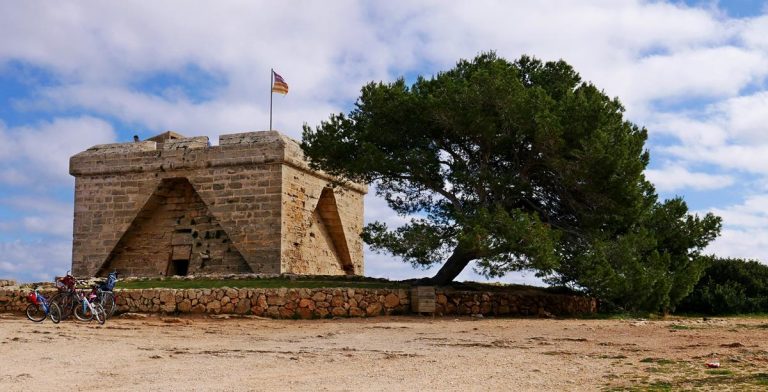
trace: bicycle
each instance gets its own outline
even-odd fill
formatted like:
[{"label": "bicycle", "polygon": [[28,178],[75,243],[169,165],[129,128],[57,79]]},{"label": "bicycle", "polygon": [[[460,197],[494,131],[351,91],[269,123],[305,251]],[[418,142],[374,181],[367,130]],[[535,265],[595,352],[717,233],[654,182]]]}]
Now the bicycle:
[{"label": "bicycle", "polygon": [[117,309],[113,290],[118,279],[118,272],[115,270],[109,274],[107,280],[100,283],[97,290],[97,294],[100,302],[104,308],[107,317],[113,316]]},{"label": "bicycle", "polygon": [[49,302],[45,297],[39,293],[39,288],[35,288],[34,291],[29,293],[27,297],[30,303],[26,309],[26,314],[29,320],[36,322],[42,322],[47,317],[49,317],[53,323],[59,323],[61,319],[61,311],[59,307],[56,303]]},{"label": "bicycle", "polygon": [[97,286],[93,285],[91,293],[86,296],[84,290],[77,291],[78,303],[74,310],[74,317],[80,321],[90,321],[95,318],[99,324],[104,324],[106,320],[106,316],[105,311],[101,304],[98,301],[98,297],[95,293]]},{"label": "bicycle", "polygon": [[55,303],[60,307],[62,319],[66,319],[73,314],[76,307],[79,302],[79,299],[76,294],[76,286],[79,281],[67,271],[67,274],[63,277],[56,277],[55,281],[59,292],[51,298],[51,303]]}]

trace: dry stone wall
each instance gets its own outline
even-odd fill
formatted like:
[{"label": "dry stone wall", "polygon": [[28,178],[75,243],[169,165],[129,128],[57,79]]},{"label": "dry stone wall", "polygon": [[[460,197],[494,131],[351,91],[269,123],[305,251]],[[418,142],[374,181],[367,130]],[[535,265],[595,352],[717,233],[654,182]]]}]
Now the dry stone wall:
[{"label": "dry stone wall", "polygon": [[[382,315],[411,314],[411,291],[407,289],[314,288],[279,288],[275,289],[255,288],[218,288],[214,289],[162,289],[116,290],[117,303],[119,312],[199,314],[236,314],[288,319],[295,318],[305,319],[335,317],[370,317]],[[521,294],[497,292],[448,291],[437,289],[436,314],[441,315],[528,316],[565,316],[596,313],[597,309],[596,299],[578,296],[550,294]],[[30,290],[14,289],[0,289],[0,311],[21,312],[28,306],[25,296]],[[44,295],[53,294],[52,290],[44,291]]]},{"label": "dry stone wall", "polygon": [[573,295],[551,294],[530,294],[511,292],[492,292],[458,291],[439,289],[436,292],[435,310],[437,314],[450,315],[470,315],[474,314],[491,315],[510,315],[533,316],[564,315],[593,314],[597,312],[597,301],[593,298]]}]

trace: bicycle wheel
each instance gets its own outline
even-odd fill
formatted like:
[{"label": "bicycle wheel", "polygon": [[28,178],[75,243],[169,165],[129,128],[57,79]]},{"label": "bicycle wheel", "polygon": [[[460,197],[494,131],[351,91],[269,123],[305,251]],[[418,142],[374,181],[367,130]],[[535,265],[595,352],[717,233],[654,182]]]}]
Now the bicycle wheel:
[{"label": "bicycle wheel", "polygon": [[71,293],[65,292],[60,292],[53,296],[50,301],[53,305],[53,303],[57,304],[61,312],[61,316],[60,321],[69,318],[74,312],[75,306],[77,303],[75,296]]},{"label": "bicycle wheel", "polygon": [[111,317],[115,314],[116,310],[116,306],[115,299],[113,292],[107,291],[103,291],[100,300],[101,303],[104,308],[105,314],[107,318]]},{"label": "bicycle wheel", "polygon": [[55,303],[50,303],[49,306],[49,315],[53,323],[59,323],[61,320],[61,311],[59,306]]},{"label": "bicycle wheel", "polygon": [[42,304],[29,304],[26,310],[26,314],[29,320],[36,322],[42,322],[46,317],[45,309]]},{"label": "bicycle wheel", "polygon": [[74,315],[77,320],[82,321],[89,321],[93,319],[94,315],[87,303],[83,303],[83,300],[74,308]]},{"label": "bicycle wheel", "polygon": [[105,311],[103,307],[100,303],[95,303],[93,304],[94,310],[94,316],[99,324],[102,325],[104,324],[106,320],[106,316]]}]

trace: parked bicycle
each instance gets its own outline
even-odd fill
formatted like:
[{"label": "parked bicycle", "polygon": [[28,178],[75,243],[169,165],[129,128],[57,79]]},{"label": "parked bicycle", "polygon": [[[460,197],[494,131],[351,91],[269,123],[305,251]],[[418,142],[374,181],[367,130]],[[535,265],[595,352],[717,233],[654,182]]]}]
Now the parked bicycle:
[{"label": "parked bicycle", "polygon": [[50,302],[57,304],[61,311],[61,319],[67,319],[73,314],[75,309],[80,302],[76,292],[77,279],[68,272],[64,277],[56,277],[55,281],[59,292],[52,297]]},{"label": "parked bicycle", "polygon": [[[87,285],[86,281],[76,279],[69,271],[64,277],[57,277],[56,282],[59,292],[50,300],[60,307],[62,315],[62,319],[66,319],[73,315],[79,320],[83,321],[93,319],[92,311],[87,306],[83,306],[83,302],[82,298],[85,294],[78,292],[77,287],[83,287]],[[87,302],[97,302],[104,311],[104,319],[113,316],[117,309],[115,295],[113,290],[118,279],[118,271],[113,271],[108,276],[106,280],[91,286],[91,292],[96,298]],[[80,314],[75,313],[80,307]]]},{"label": "parked bicycle", "polygon": [[74,310],[74,315],[77,320],[82,321],[90,321],[95,318],[99,324],[104,324],[106,320],[105,310],[99,301],[98,295],[96,293],[98,286],[94,285],[90,293],[86,294],[84,290],[78,290],[76,293],[78,299],[78,303]]},{"label": "parked bicycle", "polygon": [[43,295],[39,293],[38,288],[35,288],[34,291],[29,293],[27,297],[30,303],[26,309],[26,314],[29,320],[36,322],[42,322],[46,317],[50,317],[51,321],[55,323],[59,323],[61,319],[61,310],[57,304],[49,301]]},{"label": "parked bicycle", "polygon": [[97,290],[97,294],[99,297],[100,302],[104,308],[107,317],[112,317],[117,309],[113,290],[118,279],[118,273],[116,270],[108,274],[107,280],[100,283]]}]

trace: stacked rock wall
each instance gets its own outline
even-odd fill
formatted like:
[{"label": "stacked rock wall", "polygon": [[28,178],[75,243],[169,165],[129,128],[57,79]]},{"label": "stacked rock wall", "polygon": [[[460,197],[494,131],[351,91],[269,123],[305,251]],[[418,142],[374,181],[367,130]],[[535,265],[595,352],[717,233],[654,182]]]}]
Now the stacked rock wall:
[{"label": "stacked rock wall", "polygon": [[438,289],[436,293],[436,314],[467,315],[475,314],[492,315],[545,315],[549,314],[558,315],[592,314],[597,312],[597,301],[592,298],[574,295],[540,294],[535,295],[511,292],[492,292],[458,291]]},{"label": "stacked rock wall", "polygon": [[[273,289],[257,288],[216,288],[212,289],[163,289],[117,290],[116,295],[119,312],[161,313],[224,314],[252,315],[275,318],[300,318],[304,319],[334,317],[370,317],[382,315],[411,314],[411,290],[403,289],[319,288],[277,288]],[[551,294],[520,294],[501,292],[446,291],[438,288],[436,313],[440,315],[531,316],[555,315],[564,316],[595,313],[598,309],[596,299],[578,296]],[[24,310],[27,304],[25,296],[30,290],[12,289],[0,289],[0,311],[19,312]],[[43,291],[47,295],[54,291]]]}]

